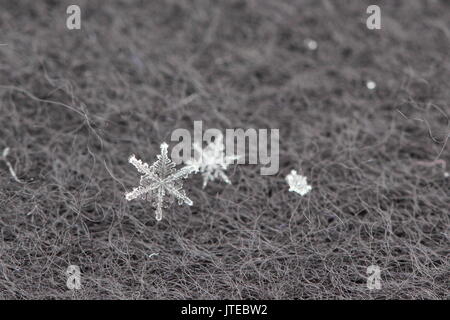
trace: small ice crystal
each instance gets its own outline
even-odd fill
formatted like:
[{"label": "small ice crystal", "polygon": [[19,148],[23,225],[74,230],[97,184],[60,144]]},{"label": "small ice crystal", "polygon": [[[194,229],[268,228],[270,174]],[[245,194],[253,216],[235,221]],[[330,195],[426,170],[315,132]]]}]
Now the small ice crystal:
[{"label": "small ice crystal", "polygon": [[308,49],[313,51],[317,49],[318,48],[318,44],[315,40],[309,39],[307,39],[304,41],[306,46]]},{"label": "small ice crystal", "polygon": [[366,85],[369,90],[374,90],[376,87],[376,83],[373,81],[367,81]]},{"label": "small ice crystal", "polygon": [[311,186],[307,184],[307,178],[303,176],[299,175],[298,175],[296,170],[292,170],[289,175],[286,176],[286,180],[289,186],[289,191],[298,193],[302,196],[306,195],[312,188]]}]

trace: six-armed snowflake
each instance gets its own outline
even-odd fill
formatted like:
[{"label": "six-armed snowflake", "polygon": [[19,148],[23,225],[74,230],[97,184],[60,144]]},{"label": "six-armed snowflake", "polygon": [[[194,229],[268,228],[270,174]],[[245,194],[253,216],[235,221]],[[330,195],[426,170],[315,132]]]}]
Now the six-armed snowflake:
[{"label": "six-armed snowflake", "polygon": [[223,136],[221,135],[216,137],[215,141],[210,143],[202,150],[202,146],[195,143],[193,145],[194,149],[199,155],[190,160],[186,161],[187,164],[196,168],[203,176],[203,188],[205,188],[208,182],[220,178],[227,184],[232,184],[224,172],[227,169],[228,165],[234,162],[234,160],[238,159],[238,156],[225,156],[224,149]]},{"label": "six-armed snowflake", "polygon": [[130,201],[137,198],[150,201],[156,210],[156,220],[160,221],[162,218],[162,209],[167,207],[177,199],[180,205],[184,203],[191,206],[193,203],[186,195],[184,190],[182,190],[182,179],[187,177],[191,172],[198,170],[192,166],[183,167],[179,170],[175,169],[175,164],[168,156],[167,150],[168,146],[165,142],[160,145],[161,150],[161,154],[157,156],[157,161],[151,166],[139,160],[133,155],[129,158],[129,162],[135,166],[138,171],[143,174],[140,180],[140,186],[135,188],[130,192],[126,194],[126,200]]}]

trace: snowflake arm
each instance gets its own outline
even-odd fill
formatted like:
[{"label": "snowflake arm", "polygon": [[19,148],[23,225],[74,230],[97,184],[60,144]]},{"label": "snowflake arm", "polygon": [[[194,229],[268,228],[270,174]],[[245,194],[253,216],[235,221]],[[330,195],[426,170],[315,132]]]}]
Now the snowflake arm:
[{"label": "snowflake arm", "polygon": [[156,208],[155,212],[156,214],[156,220],[158,221],[162,220],[162,210],[164,203],[165,189],[163,188],[159,188],[158,191],[157,195]]},{"label": "snowflake arm", "polygon": [[147,163],[144,163],[140,160],[136,159],[135,155],[131,155],[129,159],[129,163],[132,164],[136,168],[138,172],[143,174],[148,178],[152,179],[152,180],[156,181],[158,180],[157,176],[155,176],[151,169],[148,165]]},{"label": "snowflake arm", "polygon": [[167,183],[175,181],[180,179],[185,178],[191,173],[198,170],[195,166],[189,165],[182,168],[176,172],[172,174],[163,181],[166,183]]},{"label": "snowflake arm", "polygon": [[194,205],[193,204],[192,200],[187,197],[183,191],[180,191],[173,187],[169,186],[168,188],[167,186],[167,191],[173,195],[178,199],[179,203],[184,203],[190,206]]},{"label": "snowflake arm", "polygon": [[154,184],[152,184],[148,186],[140,186],[133,189],[134,190],[126,194],[126,200],[130,201],[135,199],[141,197],[147,193],[156,189],[160,187],[160,184],[158,183]]},{"label": "snowflake arm", "polygon": [[223,171],[219,171],[218,174],[225,183],[230,184],[231,184],[231,182],[227,176]]},{"label": "snowflake arm", "polygon": [[134,154],[129,157],[129,163],[133,165],[137,170],[138,172],[143,174],[147,174],[151,172],[147,163],[143,163],[142,161],[137,159]]}]

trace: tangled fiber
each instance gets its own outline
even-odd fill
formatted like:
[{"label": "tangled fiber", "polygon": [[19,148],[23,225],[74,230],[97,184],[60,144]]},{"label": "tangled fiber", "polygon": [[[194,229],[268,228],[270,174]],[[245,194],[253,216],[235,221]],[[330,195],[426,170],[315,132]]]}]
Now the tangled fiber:
[{"label": "tangled fiber", "polygon": [[[20,181],[13,178],[5,161],[0,161],[0,299],[447,299],[449,295],[449,194],[449,134],[450,8],[448,0],[377,1],[382,13],[382,30],[366,29],[367,7],[374,1],[242,1],[175,0],[133,1],[16,1],[1,1],[0,24],[0,110],[0,151],[9,146],[8,160]],[[230,166],[227,173],[232,183],[210,182],[204,190],[200,175],[186,181],[185,188],[194,206],[172,206],[157,224],[152,207],[141,201],[126,202],[124,194],[138,183],[138,173],[126,162],[130,154],[153,163],[162,141],[170,142],[171,132],[178,127],[191,130],[194,120],[203,120],[204,128],[280,128],[280,172],[275,176],[260,176],[258,165]],[[288,192],[285,176],[294,169],[306,176],[314,189],[304,197]],[[67,5],[78,4],[82,11],[81,31],[66,29]],[[82,290],[68,290],[65,271],[70,264],[80,266]],[[366,269],[371,265],[380,266],[382,290],[368,290]],[[304,39],[313,39],[318,45],[315,50],[308,49]],[[376,89],[367,89],[368,80],[376,83]]]}]

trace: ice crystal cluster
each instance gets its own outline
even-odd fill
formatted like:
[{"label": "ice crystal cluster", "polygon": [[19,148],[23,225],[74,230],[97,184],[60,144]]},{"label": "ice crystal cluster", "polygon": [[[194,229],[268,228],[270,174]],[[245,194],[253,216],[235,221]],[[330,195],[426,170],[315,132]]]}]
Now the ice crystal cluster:
[{"label": "ice crystal cluster", "polygon": [[214,142],[209,143],[203,150],[202,146],[196,143],[193,144],[194,151],[197,155],[193,159],[186,161],[186,164],[195,168],[203,175],[203,187],[204,189],[209,181],[213,181],[220,178],[227,184],[231,184],[230,180],[224,172],[230,164],[234,162],[234,160],[238,159],[238,156],[225,156],[225,148],[222,134],[214,139]]},{"label": "ice crystal cluster", "polygon": [[307,178],[301,175],[298,175],[296,170],[292,170],[289,175],[286,176],[286,180],[289,186],[289,191],[298,193],[302,196],[306,195],[312,188],[311,186],[307,184]]},{"label": "ice crystal cluster", "polygon": [[126,200],[141,199],[151,202],[155,208],[156,216],[156,220],[160,221],[162,218],[162,209],[166,208],[176,200],[180,205],[184,203],[191,206],[193,203],[186,195],[184,190],[182,189],[183,185],[182,179],[186,178],[189,174],[197,170],[194,166],[186,166],[177,171],[175,164],[168,156],[168,146],[165,142],[160,145],[161,150],[161,154],[157,156],[157,161],[150,166],[138,159],[133,155],[129,158],[129,162],[134,165],[138,172],[142,174],[140,181],[140,185],[130,192],[126,194]]}]

